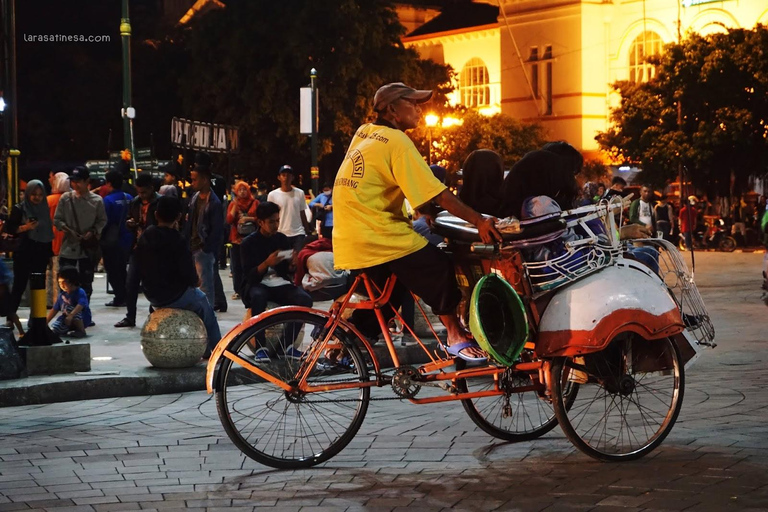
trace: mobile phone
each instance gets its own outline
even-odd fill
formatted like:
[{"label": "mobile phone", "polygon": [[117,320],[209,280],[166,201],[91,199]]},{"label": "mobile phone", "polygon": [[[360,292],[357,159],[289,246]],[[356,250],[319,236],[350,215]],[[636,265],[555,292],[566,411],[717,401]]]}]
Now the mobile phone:
[{"label": "mobile phone", "polygon": [[29,217],[29,221],[32,222],[37,222],[38,219],[35,217]]}]

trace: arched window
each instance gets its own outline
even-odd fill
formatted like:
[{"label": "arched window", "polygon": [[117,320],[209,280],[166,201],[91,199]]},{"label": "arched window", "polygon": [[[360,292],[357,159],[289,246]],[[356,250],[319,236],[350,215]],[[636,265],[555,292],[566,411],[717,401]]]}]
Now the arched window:
[{"label": "arched window", "polygon": [[472,107],[485,106],[490,104],[490,99],[489,74],[487,68],[482,60],[478,58],[471,58],[464,66],[460,73],[460,82],[459,87],[461,98],[461,103],[468,107]]},{"label": "arched window", "polygon": [[663,45],[663,41],[657,33],[650,31],[646,31],[635,39],[632,44],[629,53],[629,80],[633,82],[646,82],[655,76],[655,68],[650,63],[646,62],[646,57],[660,53]]}]

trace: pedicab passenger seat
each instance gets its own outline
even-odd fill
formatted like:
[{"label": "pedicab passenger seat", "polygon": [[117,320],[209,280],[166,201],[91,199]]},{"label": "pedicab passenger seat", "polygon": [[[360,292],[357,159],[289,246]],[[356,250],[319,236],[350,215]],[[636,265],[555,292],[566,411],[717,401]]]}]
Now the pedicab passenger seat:
[{"label": "pedicab passenger seat", "polygon": [[[559,213],[553,213],[520,221],[521,230],[519,233],[501,232],[503,241],[502,247],[524,248],[546,243],[559,238],[566,230],[566,221],[562,219]],[[451,242],[465,243],[469,244],[482,242],[475,226],[443,210],[438,214],[432,226],[432,231],[437,234],[446,238]]]}]

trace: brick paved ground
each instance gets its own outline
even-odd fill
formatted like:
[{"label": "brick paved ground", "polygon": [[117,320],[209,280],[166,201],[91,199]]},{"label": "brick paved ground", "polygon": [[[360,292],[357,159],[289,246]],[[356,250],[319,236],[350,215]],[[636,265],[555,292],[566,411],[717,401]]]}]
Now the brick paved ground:
[{"label": "brick paved ground", "polygon": [[[718,330],[719,348],[706,353],[688,374],[685,401],[678,423],[660,448],[641,461],[618,464],[597,463],[573,449],[558,428],[538,441],[515,444],[500,443],[475,428],[458,404],[418,406],[392,401],[373,402],[360,433],[340,455],[316,469],[300,471],[274,471],[244,458],[223,434],[212,399],[203,393],[110,399],[0,409],[0,512],[31,509],[64,512],[191,509],[339,511],[344,510],[388,511],[415,508],[421,510],[598,511],[687,510],[697,511],[768,510],[768,407],[766,355],[766,308],[759,300],[758,284],[760,255],[707,253],[698,257],[697,279]],[[389,396],[385,389],[375,396]]]}]

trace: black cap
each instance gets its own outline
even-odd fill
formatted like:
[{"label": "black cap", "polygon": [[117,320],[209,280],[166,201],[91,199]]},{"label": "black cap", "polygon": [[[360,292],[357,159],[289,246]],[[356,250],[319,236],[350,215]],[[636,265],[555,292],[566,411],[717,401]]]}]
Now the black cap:
[{"label": "black cap", "polygon": [[209,153],[202,151],[198,151],[195,157],[195,170],[210,170],[212,162],[211,157]]},{"label": "black cap", "polygon": [[85,167],[79,166],[74,168],[70,174],[69,179],[77,181],[80,180],[89,180],[90,176],[89,170]]},{"label": "black cap", "polygon": [[287,173],[295,174],[291,166],[289,165],[283,165],[279,170],[278,174]]}]

